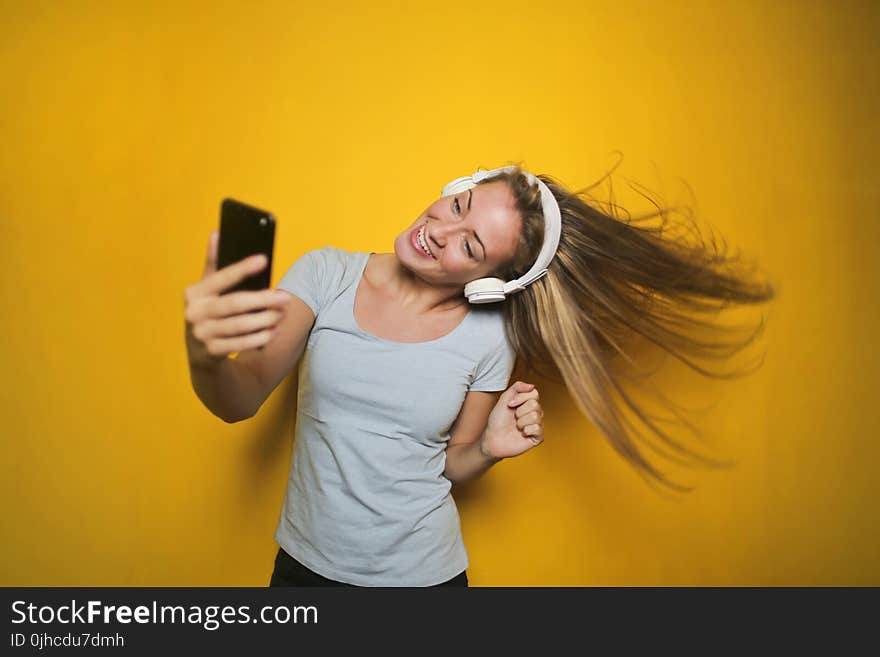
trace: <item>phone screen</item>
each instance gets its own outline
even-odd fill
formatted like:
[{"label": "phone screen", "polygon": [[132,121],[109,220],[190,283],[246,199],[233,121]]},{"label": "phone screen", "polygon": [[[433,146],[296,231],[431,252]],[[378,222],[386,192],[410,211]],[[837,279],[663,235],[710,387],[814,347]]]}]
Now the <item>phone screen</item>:
[{"label": "phone screen", "polygon": [[220,232],[217,259],[217,270],[256,254],[264,254],[267,259],[267,266],[255,274],[244,279],[234,286],[221,293],[224,294],[239,291],[258,291],[268,288],[271,282],[272,262],[275,232],[275,218],[269,212],[230,198],[224,198],[221,204],[220,221]]}]

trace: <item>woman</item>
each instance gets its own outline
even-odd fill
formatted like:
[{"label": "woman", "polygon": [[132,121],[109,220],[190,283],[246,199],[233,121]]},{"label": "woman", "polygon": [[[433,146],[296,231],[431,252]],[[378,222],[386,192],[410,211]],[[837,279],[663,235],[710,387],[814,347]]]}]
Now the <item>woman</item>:
[{"label": "woman", "polygon": [[[637,449],[609,398],[613,389],[620,392],[615,355],[627,356],[622,339],[638,333],[674,353],[707,346],[667,327],[686,324],[683,310],[707,308],[705,299],[754,303],[772,297],[772,291],[721,269],[725,259],[666,239],[596,210],[548,176],[535,177],[513,165],[456,179],[395,241],[394,254],[350,253],[327,246],[304,254],[284,275],[277,290],[219,296],[220,292],[266,265],[245,260],[215,272],[216,234],[212,238],[204,279],[187,290],[187,341],[194,389],[208,408],[229,422],[251,417],[302,357],[296,439],[289,483],[276,536],[280,546],[271,583],[301,585],[415,586],[467,585],[467,559],[450,485],[478,476],[499,460],[520,455],[543,442],[543,413],[535,386],[519,381],[506,387],[517,354],[529,367],[545,362],[551,377],[563,379],[581,409],[603,430],[615,449],[645,473],[672,486]],[[664,440],[685,455],[692,453],[652,426]]]}]

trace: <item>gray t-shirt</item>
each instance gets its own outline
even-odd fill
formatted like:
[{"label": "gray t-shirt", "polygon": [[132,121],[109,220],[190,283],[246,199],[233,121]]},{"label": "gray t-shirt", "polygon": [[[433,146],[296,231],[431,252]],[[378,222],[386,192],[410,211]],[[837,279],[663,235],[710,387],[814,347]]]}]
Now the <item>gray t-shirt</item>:
[{"label": "gray t-shirt", "polygon": [[462,538],[458,511],[450,492],[451,482],[443,476],[449,431],[469,390],[496,391],[506,390],[516,356],[506,336],[500,308],[494,305],[472,306],[466,318],[447,335],[427,342],[401,344],[366,333],[354,320],[353,301],[370,254],[326,246],[303,254],[284,275],[277,287],[300,297],[316,315],[300,368],[295,442],[288,485],[275,538],[284,550],[315,572],[328,578],[361,586],[431,586],[448,580],[467,568],[469,561]]}]

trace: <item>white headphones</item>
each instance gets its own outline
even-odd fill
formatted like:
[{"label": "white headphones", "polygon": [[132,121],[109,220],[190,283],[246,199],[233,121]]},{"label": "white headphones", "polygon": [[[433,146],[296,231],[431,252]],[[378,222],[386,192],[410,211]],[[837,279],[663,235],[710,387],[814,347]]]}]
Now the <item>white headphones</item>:
[{"label": "white headphones", "polygon": [[[470,303],[479,304],[503,301],[507,295],[517,292],[546,275],[548,266],[557,250],[561,232],[561,214],[557,201],[545,183],[532,174],[521,170],[531,185],[538,184],[541,194],[544,218],[544,234],[542,247],[535,262],[525,274],[518,278],[508,282],[493,277],[477,279],[465,285],[464,292]],[[481,181],[505,171],[514,171],[518,167],[508,166],[487,171],[481,168],[471,175],[455,179],[443,187],[441,197],[459,193],[473,188]]]}]

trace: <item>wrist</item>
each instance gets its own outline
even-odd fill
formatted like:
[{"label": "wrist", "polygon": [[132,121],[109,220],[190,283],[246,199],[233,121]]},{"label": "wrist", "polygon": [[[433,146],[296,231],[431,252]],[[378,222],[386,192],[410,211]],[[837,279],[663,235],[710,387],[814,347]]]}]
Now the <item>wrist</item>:
[{"label": "wrist", "polygon": [[502,457],[495,456],[488,450],[485,437],[485,433],[479,442],[479,446],[480,454],[485,458],[490,461],[494,463],[502,460]]},{"label": "wrist", "polygon": [[227,360],[232,360],[227,356],[220,357],[204,357],[200,358],[192,357],[189,360],[190,369],[194,371],[200,371],[212,373],[219,370]]}]

